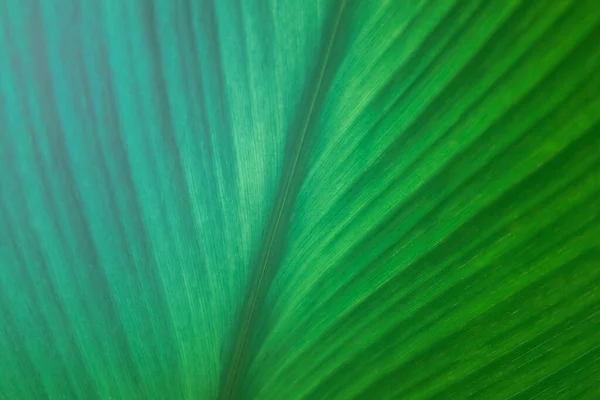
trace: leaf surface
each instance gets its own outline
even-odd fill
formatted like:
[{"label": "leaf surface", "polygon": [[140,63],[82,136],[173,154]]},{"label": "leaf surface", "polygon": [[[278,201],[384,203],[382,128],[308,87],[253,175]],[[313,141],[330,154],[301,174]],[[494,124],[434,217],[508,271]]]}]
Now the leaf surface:
[{"label": "leaf surface", "polygon": [[327,399],[598,398],[600,348],[600,15],[595,1],[443,0],[397,1],[198,0],[0,1],[0,399]]}]

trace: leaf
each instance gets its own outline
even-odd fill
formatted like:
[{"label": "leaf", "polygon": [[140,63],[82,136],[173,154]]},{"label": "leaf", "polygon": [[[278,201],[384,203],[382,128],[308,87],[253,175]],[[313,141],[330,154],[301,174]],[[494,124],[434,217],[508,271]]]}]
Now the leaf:
[{"label": "leaf", "polygon": [[600,351],[600,43],[600,18],[594,1],[428,1],[158,0],[51,1],[25,0],[0,4],[0,399],[328,399],[597,398]]}]

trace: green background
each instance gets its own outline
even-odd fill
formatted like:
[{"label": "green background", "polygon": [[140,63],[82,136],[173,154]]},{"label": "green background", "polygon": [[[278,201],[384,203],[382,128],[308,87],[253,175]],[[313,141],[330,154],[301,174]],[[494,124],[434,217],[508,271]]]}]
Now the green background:
[{"label": "green background", "polygon": [[600,2],[591,0],[409,0],[0,0],[0,398],[4,400],[83,399],[267,399],[599,399],[600,391]]}]

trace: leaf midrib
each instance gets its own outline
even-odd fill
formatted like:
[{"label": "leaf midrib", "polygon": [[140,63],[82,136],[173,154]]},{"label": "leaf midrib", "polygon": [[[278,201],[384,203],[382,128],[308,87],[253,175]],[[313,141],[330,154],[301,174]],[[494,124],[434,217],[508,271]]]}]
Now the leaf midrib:
[{"label": "leaf midrib", "polygon": [[262,308],[264,288],[270,286],[270,279],[264,279],[268,272],[271,279],[278,263],[272,259],[273,249],[277,238],[285,237],[283,221],[288,221],[291,214],[294,202],[289,200],[293,182],[300,183],[303,179],[304,168],[299,168],[301,157],[312,149],[307,140],[310,126],[314,123],[316,105],[324,90],[323,82],[329,65],[332,51],[337,38],[340,24],[347,1],[343,0],[338,5],[333,22],[331,33],[326,41],[316,69],[316,82],[309,92],[308,108],[298,132],[290,132],[290,138],[295,134],[299,136],[299,140],[295,143],[290,151],[293,160],[290,169],[284,167],[271,213],[274,223],[268,223],[267,231],[261,244],[260,250],[266,246],[265,252],[259,251],[259,257],[251,271],[257,271],[258,278],[255,284],[250,279],[249,295],[242,308],[239,326],[239,335],[234,335],[233,344],[230,360],[230,365],[225,373],[219,396],[220,400],[234,400],[240,383],[240,367],[249,350],[247,345],[249,336],[254,327],[257,311]]}]

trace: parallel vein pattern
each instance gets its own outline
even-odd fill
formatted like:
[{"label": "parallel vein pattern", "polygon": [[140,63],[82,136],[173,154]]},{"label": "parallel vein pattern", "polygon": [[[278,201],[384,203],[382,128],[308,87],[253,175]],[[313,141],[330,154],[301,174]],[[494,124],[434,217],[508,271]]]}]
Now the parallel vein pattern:
[{"label": "parallel vein pattern", "polygon": [[0,0],[0,399],[262,399],[596,399],[600,397],[600,16],[594,0],[537,1],[433,0],[406,1],[192,0],[48,0]]}]

